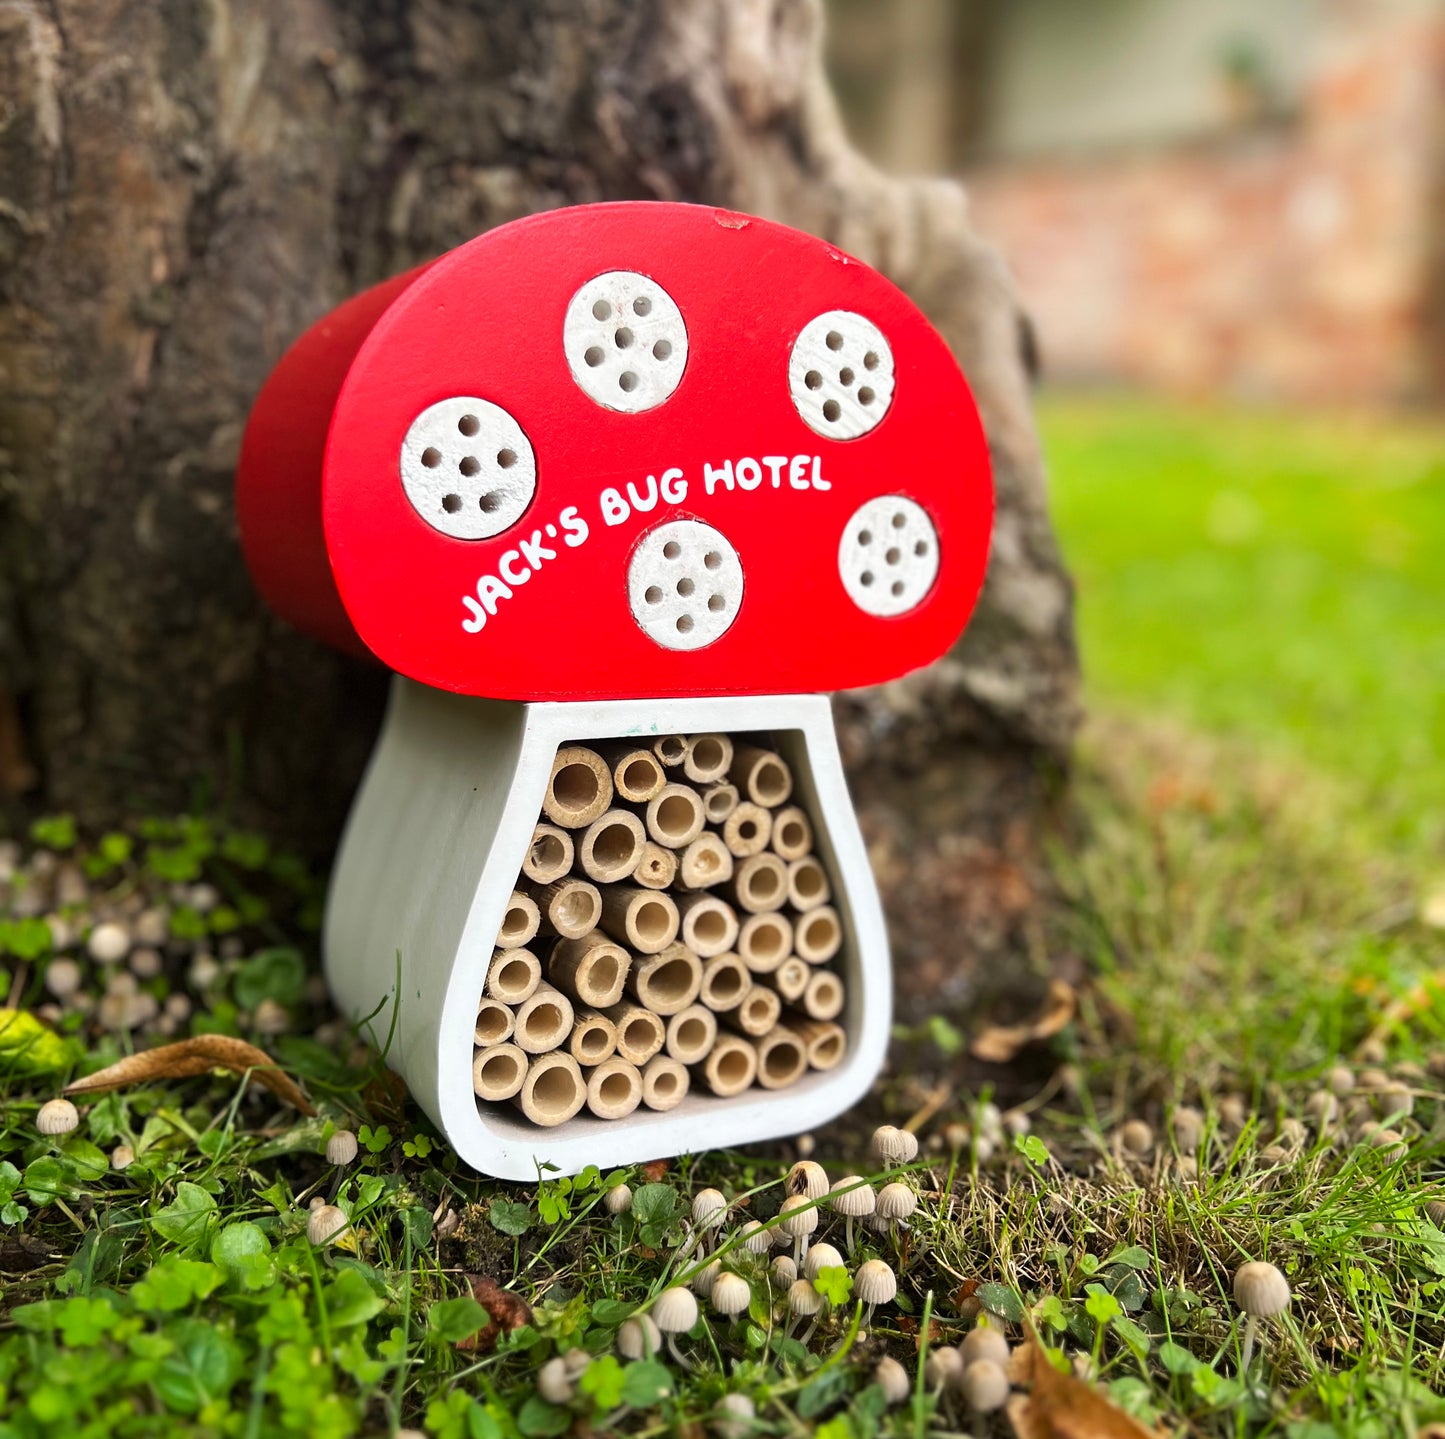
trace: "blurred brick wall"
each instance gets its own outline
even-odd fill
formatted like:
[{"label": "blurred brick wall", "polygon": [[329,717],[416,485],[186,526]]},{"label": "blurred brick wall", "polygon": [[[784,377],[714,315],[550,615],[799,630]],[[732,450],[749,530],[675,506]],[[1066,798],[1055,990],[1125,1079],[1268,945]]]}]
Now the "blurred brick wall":
[{"label": "blurred brick wall", "polygon": [[976,224],[1008,257],[1038,328],[1047,373],[1068,380],[1123,380],[1190,393],[1237,393],[1301,402],[1394,402],[1439,399],[1445,382],[1442,234],[1445,230],[1445,22],[1441,8],[1392,0],[1330,0],[1314,68],[1297,115],[1189,144],[986,165],[968,174]]}]

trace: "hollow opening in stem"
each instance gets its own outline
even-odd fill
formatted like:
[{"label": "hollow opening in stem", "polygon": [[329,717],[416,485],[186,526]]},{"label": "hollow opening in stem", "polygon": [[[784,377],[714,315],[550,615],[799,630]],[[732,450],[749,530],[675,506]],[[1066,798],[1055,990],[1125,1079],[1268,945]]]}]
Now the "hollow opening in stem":
[{"label": "hollow opening in stem", "polygon": [[552,787],[556,799],[569,810],[584,810],[597,800],[600,790],[598,777],[590,767],[581,763],[572,763],[563,766],[556,774]]}]

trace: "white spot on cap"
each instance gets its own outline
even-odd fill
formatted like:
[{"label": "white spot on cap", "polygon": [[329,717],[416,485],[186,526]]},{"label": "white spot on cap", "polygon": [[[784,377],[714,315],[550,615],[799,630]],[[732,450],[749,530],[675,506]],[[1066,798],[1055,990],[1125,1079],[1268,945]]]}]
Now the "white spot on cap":
[{"label": "white spot on cap", "polygon": [[891,403],[895,386],[894,363],[890,346],[877,326],[858,313],[840,310],[823,313],[806,324],[795,342],[789,359],[788,380],[791,398],[802,419],[816,434],[845,441],[866,434],[882,421]]},{"label": "white spot on cap", "polygon": [[414,509],[430,526],[456,539],[477,540],[497,535],[515,523],[528,508],[536,487],[536,463],[532,446],[516,420],[503,408],[478,397],[454,397],[437,402],[421,412],[411,424],[401,446],[400,469],[404,490]]},{"label": "white spot on cap", "polygon": [[892,617],[911,611],[928,595],[937,576],[940,560],[937,532],[927,512],[914,501],[900,495],[875,497],[859,507],[845,525],[839,544],[839,571],[845,590],[859,609],[878,617]]},{"label": "white spot on cap", "polygon": [[688,336],[682,314],[671,296],[650,277],[627,271],[608,271],[587,282],[572,297],[564,318],[563,345],[570,371],[581,389],[600,406],[625,413],[640,413],[660,405],[673,394],[681,380],[688,354]]},{"label": "white spot on cap", "polygon": [[630,608],[639,626],[659,646],[674,650],[697,650],[714,642],[732,626],[742,602],[745,576],[734,546],[714,527],[695,520],[677,520],[658,525],[641,538],[631,556],[627,577]]}]

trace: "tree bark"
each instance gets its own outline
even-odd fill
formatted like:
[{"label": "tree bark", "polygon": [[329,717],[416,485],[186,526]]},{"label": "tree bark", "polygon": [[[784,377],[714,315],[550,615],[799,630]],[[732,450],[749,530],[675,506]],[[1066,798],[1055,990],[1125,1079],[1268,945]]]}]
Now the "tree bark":
[{"label": "tree bark", "polygon": [[[963,192],[951,182],[893,180],[872,169],[849,146],[822,68],[818,0],[0,0],[0,534],[0,739],[18,727],[27,751],[0,744],[0,775],[20,789],[33,766],[31,800],[99,824],[122,812],[209,804],[319,853],[333,842],[376,728],[385,677],[290,634],[257,603],[237,550],[230,485],[248,403],[291,338],[346,295],[507,220],[545,207],[615,198],[693,200],[750,211],[815,232],[880,268],[913,296],[955,348],[984,414],[996,467],[998,530],[984,600],[966,638],[942,664],[883,690],[839,698],[842,732],[887,887],[893,858],[917,850],[935,880],[900,934],[900,952],[965,987],[973,967],[958,961],[958,889],[1001,888],[989,866],[1027,864],[1050,769],[1066,755],[1077,708],[1070,591],[1051,533],[1028,399],[1021,315],[1003,266],[969,229]],[[939,765],[947,766],[945,812],[920,819],[916,794],[938,794]],[[1006,943],[1029,905],[977,926]],[[968,851],[955,865],[949,835]]]}]

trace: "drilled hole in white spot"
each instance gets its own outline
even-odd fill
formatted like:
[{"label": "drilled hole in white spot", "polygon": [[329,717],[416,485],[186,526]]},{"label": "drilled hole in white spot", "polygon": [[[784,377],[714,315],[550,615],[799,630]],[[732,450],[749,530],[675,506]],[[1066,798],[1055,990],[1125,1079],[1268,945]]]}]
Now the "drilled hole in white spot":
[{"label": "drilled hole in white spot", "polygon": [[563,345],[570,371],[581,389],[599,405],[628,414],[646,411],[666,401],[680,383],[687,361],[687,332],[680,309],[668,293],[651,278],[629,271],[608,271],[587,282],[573,296],[564,318]]},{"label": "drilled hole in white spot", "polygon": [[[861,505],[843,528],[839,546],[839,571],[845,590],[860,609],[879,618],[906,614],[924,599],[934,585],[939,567],[937,533],[927,512],[913,500],[897,495],[878,497]],[[887,570],[885,584],[878,583],[879,570]]]},{"label": "drilled hole in white spot", "polygon": [[699,650],[719,638],[736,619],[743,593],[744,579],[741,563],[734,548],[718,530],[697,520],[674,520],[658,526],[643,536],[634,550],[628,568],[628,593],[633,616],[644,632],[658,645],[673,650]]},{"label": "drilled hole in white spot", "polygon": [[517,521],[527,509],[536,488],[536,464],[533,449],[517,421],[503,408],[478,397],[459,396],[437,402],[416,415],[403,440],[399,460],[401,482],[409,502],[429,526],[453,538],[475,540],[495,536]]},{"label": "drilled hole in white spot", "polygon": [[[788,381],[793,404],[809,428],[831,439],[854,439],[869,432],[883,419],[892,401],[895,379],[892,351],[880,330],[864,316],[850,311],[831,311],[815,317],[800,331],[789,358]],[[868,372],[869,384],[854,387],[860,370]]]}]

